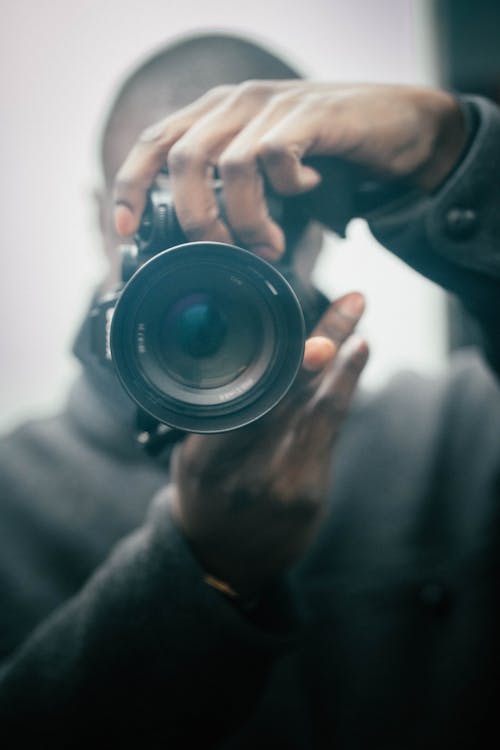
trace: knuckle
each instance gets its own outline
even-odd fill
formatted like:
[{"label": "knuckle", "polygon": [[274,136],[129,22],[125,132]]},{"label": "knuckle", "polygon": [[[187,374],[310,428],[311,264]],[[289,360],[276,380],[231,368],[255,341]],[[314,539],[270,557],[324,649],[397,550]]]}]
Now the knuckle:
[{"label": "knuckle", "polygon": [[399,155],[393,158],[390,163],[390,172],[393,177],[405,177],[408,173],[412,171],[412,166],[413,166],[408,158],[408,155],[404,154],[405,155]]},{"label": "knuckle", "polygon": [[158,142],[162,137],[167,127],[166,121],[161,121],[147,127],[142,130],[139,135],[138,139],[138,143],[143,145]]},{"label": "knuckle", "polygon": [[390,172],[397,177],[405,177],[430,159],[433,150],[430,142],[426,139],[413,135],[408,141],[403,148],[394,153],[389,161]]},{"label": "knuckle", "polygon": [[147,131],[142,135],[138,145],[141,148],[143,153],[150,153],[154,155],[158,158],[164,158],[164,157],[171,145],[172,140],[172,136],[175,130],[170,122],[164,125],[159,125],[148,133]]},{"label": "knuckle", "polygon": [[268,163],[274,164],[282,161],[286,157],[287,149],[286,145],[281,141],[274,138],[265,137],[260,140],[258,147],[258,154],[259,158]]},{"label": "knuckle", "polygon": [[167,163],[168,169],[171,174],[181,174],[186,171],[189,159],[189,156],[184,148],[177,146],[173,146],[167,157]]},{"label": "knuckle", "polygon": [[203,162],[203,156],[193,147],[191,147],[186,143],[177,142],[170,150],[167,157],[167,165],[170,173],[178,176],[186,173],[191,165],[198,164]]},{"label": "knuckle", "polygon": [[218,163],[219,171],[223,179],[227,181],[250,175],[255,173],[257,169],[253,155],[249,153],[239,152],[228,152],[221,156]]},{"label": "knuckle", "polygon": [[[300,109],[300,111],[315,112],[324,107],[326,101],[325,94],[320,91],[312,90],[314,91],[304,91],[300,93],[300,96],[296,96],[295,100]],[[334,99],[330,98],[328,102],[331,108],[335,111],[336,102]]]},{"label": "knuckle", "polygon": [[265,237],[260,226],[251,226],[247,224],[242,226],[237,226],[234,230],[240,242],[247,246],[252,246],[264,241]]},{"label": "knuckle", "polygon": [[325,335],[329,338],[338,346],[346,340],[356,325],[356,319],[345,316],[345,318],[340,310],[334,310],[330,316],[324,321],[322,327],[324,335]]},{"label": "knuckle", "polygon": [[194,240],[201,239],[206,233],[212,222],[208,222],[200,217],[190,217],[190,218],[182,222],[182,227],[184,232],[189,239]]},{"label": "knuckle", "polygon": [[270,83],[268,82],[257,79],[249,79],[235,87],[235,94],[236,98],[253,98],[260,97],[265,94],[268,94],[270,89]]},{"label": "knuckle", "polygon": [[218,214],[216,208],[202,215],[201,214],[179,215],[179,218],[182,228],[188,239],[195,240],[202,239],[207,235],[218,219]]},{"label": "knuckle", "polygon": [[306,96],[294,89],[288,89],[276,92],[273,97],[273,104],[276,108],[280,109],[284,107],[288,109],[293,108],[298,104],[300,104],[305,98]]},{"label": "knuckle", "polygon": [[212,88],[205,94],[205,98],[211,101],[217,101],[224,98],[233,93],[236,87],[234,84],[221,84]]},{"label": "knuckle", "polygon": [[124,174],[118,172],[115,178],[113,186],[113,197],[116,202],[128,195],[134,187],[132,180]]}]

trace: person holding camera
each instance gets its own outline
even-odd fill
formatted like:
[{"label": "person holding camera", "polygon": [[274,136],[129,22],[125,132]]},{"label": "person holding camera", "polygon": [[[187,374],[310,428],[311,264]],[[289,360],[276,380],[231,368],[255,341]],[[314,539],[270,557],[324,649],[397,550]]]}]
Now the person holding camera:
[{"label": "person holding camera", "polygon": [[[500,168],[500,112],[492,102],[409,86],[327,84],[301,80],[291,68],[253,43],[229,36],[205,35],[178,42],[152,57],[125,82],[108,117],[101,144],[107,189],[101,201],[103,234],[112,263],[106,289],[119,282],[115,233],[126,239],[138,230],[150,187],[167,163],[178,221],[188,240],[237,244],[278,266],[286,253],[284,229],[268,210],[269,187],[281,197],[308,196],[309,223],[293,248],[293,271],[313,293],[310,272],[319,248],[317,222],[341,231],[351,216],[365,215],[375,236],[414,268],[456,295],[481,327],[485,351],[457,358],[444,378],[431,382],[404,375],[371,400],[352,398],[369,353],[367,343],[354,334],[365,304],[357,291],[332,302],[318,317],[306,343],[301,373],[279,404],[261,419],[238,430],[215,435],[187,434],[168,455],[146,456],[136,440],[135,410],[113,374],[93,358],[87,321],[75,346],[85,370],[61,418],[22,428],[2,445],[2,538],[0,567],[5,595],[0,686],[1,734],[35,738],[44,747],[80,747],[91,741],[133,743],[142,747],[342,747],[473,747],[494,722],[495,688],[499,675],[497,574],[499,559],[497,519],[500,482],[498,179]],[[352,194],[340,210],[322,167],[325,157],[345,166]],[[378,185],[368,207],[361,199],[360,181],[367,178]],[[214,175],[222,178],[224,213],[214,193]]]}]

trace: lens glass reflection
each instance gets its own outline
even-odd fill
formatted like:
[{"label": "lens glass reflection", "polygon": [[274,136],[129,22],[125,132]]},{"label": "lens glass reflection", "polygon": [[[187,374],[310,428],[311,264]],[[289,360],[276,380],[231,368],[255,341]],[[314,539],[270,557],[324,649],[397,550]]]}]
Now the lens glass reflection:
[{"label": "lens glass reflection", "polygon": [[207,291],[196,291],[177,299],[161,317],[157,338],[158,345],[157,354],[165,370],[174,380],[186,386],[199,389],[217,388],[232,382],[244,372],[259,355],[263,339],[260,317],[252,307],[241,303],[235,294],[214,294]]},{"label": "lens glass reflection", "polygon": [[167,325],[173,327],[177,345],[183,350],[186,355],[196,358],[213,356],[222,347],[228,328],[228,324],[219,306],[206,294],[191,295],[177,303],[174,309],[168,317]]}]

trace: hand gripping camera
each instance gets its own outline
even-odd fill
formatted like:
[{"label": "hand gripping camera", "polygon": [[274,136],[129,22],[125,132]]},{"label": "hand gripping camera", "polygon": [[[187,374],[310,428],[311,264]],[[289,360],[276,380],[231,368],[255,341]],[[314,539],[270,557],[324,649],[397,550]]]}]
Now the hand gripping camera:
[{"label": "hand gripping camera", "polygon": [[[121,246],[123,283],[116,293],[98,305],[93,312],[93,347],[101,359],[111,363],[121,384],[150,423],[189,432],[214,433],[235,429],[259,419],[280,401],[293,383],[302,361],[306,331],[319,316],[326,302],[319,294],[313,298],[310,289],[304,291],[286,264],[280,271],[255,255],[236,246],[212,242],[187,242],[175,215],[168,176],[161,174],[150,194],[134,244]],[[292,247],[306,222],[296,210],[287,218],[283,211],[284,202],[271,197],[269,202],[272,216],[284,226],[288,247]],[[215,182],[214,189],[223,214],[221,185]]]}]

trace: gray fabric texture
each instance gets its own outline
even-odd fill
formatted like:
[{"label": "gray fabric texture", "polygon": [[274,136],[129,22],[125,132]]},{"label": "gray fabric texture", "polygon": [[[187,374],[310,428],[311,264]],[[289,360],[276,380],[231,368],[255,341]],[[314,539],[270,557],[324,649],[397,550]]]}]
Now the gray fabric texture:
[{"label": "gray fabric texture", "polygon": [[[378,394],[358,398],[336,448],[326,517],[320,535],[302,562],[264,595],[258,615],[249,618],[202,582],[203,573],[168,514],[168,461],[148,458],[134,440],[131,412],[111,374],[90,366],[73,388],[65,412],[53,419],[29,423],[1,441],[0,454],[0,740],[5,748],[31,741],[46,748],[121,747],[316,748],[463,748],[483,746],[489,729],[496,728],[496,688],[500,676],[499,611],[500,390],[494,368],[499,361],[497,256],[499,250],[498,169],[484,182],[494,146],[500,154],[500,119],[492,105],[473,101],[480,124],[459,168],[431,200],[371,217],[372,230],[386,245],[459,296],[483,327],[489,363],[473,350],[455,358],[445,376],[434,381],[403,373]],[[464,203],[469,195],[482,218],[475,240],[443,239],[442,218],[448,207]]]}]

